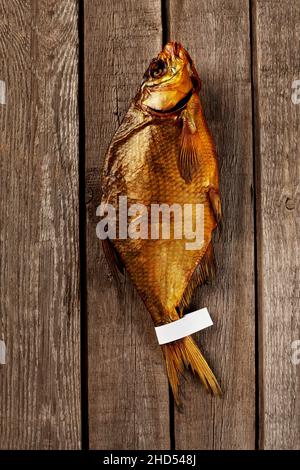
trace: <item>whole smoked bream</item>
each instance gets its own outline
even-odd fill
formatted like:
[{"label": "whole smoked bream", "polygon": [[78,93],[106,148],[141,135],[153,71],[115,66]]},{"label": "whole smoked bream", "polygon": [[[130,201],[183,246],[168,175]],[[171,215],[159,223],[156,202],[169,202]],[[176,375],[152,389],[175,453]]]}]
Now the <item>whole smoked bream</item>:
[{"label": "whole smoked bream", "polygon": [[[204,234],[201,245],[193,249],[187,249],[187,239],[174,237],[176,221],[171,216],[170,237],[153,236],[155,222],[148,219],[149,239],[120,235],[119,226],[115,238],[102,241],[104,250],[112,268],[114,275],[118,276],[117,269],[126,269],[145,304],[156,327],[179,319],[190,302],[194,288],[213,278],[215,269],[212,241],[212,234],[221,220],[221,206],[219,192],[218,170],[215,147],[204,118],[199,97],[200,80],[189,54],[181,45],[170,41],[150,64],[143,78],[140,88],[111,143],[105,159],[102,175],[102,203],[114,206],[119,219],[121,209],[119,205],[120,196],[127,198],[128,209],[133,204],[141,204],[141,214],[129,216],[128,223],[137,227],[145,222],[143,208],[151,209],[152,205],[165,204],[169,205],[178,204],[182,207],[186,204],[203,206]],[[187,367],[199,376],[207,390],[215,394],[221,393],[217,380],[191,336],[161,346],[166,362],[167,372],[176,403],[180,405],[179,388],[180,377]],[[192,227],[196,225],[196,211],[191,211],[190,216]],[[163,230],[160,218],[156,228]]]}]

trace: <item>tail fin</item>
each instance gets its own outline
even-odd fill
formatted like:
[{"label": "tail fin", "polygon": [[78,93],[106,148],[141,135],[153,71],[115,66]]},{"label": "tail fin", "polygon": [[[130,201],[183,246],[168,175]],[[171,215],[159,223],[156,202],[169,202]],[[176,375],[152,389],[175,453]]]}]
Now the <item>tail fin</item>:
[{"label": "tail fin", "polygon": [[163,352],[166,362],[167,372],[169,380],[173,393],[176,404],[180,407],[179,391],[180,375],[183,375],[184,368],[190,366],[193,373],[198,375],[207,391],[215,395],[221,395],[222,393],[221,389],[213,373],[199,349],[190,335],[186,337],[168,344],[162,345]]}]

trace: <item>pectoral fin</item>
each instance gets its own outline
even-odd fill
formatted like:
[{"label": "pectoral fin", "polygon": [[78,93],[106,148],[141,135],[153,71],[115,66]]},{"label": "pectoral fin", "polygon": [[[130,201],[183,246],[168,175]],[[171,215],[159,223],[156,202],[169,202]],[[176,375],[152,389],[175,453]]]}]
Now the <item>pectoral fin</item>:
[{"label": "pectoral fin", "polygon": [[199,164],[199,139],[197,135],[197,130],[195,122],[190,110],[187,107],[182,114],[182,128],[180,149],[177,162],[179,171],[183,179],[188,183],[192,182],[193,175]]},{"label": "pectoral fin", "polygon": [[215,150],[212,138],[205,121],[202,110],[200,101],[197,93],[194,93],[187,104],[181,115],[182,125],[180,148],[178,158],[178,165],[179,171],[182,177],[187,183],[191,182],[194,174],[201,164],[201,159],[210,154],[215,155]]}]

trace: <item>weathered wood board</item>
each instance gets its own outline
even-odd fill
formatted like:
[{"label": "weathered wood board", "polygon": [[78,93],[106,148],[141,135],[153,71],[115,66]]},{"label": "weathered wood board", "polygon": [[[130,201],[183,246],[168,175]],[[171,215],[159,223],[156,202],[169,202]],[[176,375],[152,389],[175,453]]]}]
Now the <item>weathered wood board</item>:
[{"label": "weathered wood board", "polygon": [[183,43],[189,50],[203,83],[200,94],[209,126],[215,139],[219,158],[222,203],[224,215],[224,228],[220,240],[216,242],[216,258],[219,267],[217,277],[212,285],[199,288],[194,298],[195,307],[208,307],[215,324],[207,332],[198,334],[198,342],[220,380],[224,393],[223,399],[209,397],[196,380],[191,380],[183,386],[186,397],[184,413],[175,413],[175,446],[179,449],[253,449],[255,445],[255,295],[254,291],[253,180],[251,89],[251,74],[250,27],[248,3],[237,0],[203,0],[196,2],[192,0],[180,1],[172,0],[168,2],[169,38]]},{"label": "weathered wood board", "polygon": [[128,280],[124,281],[122,299],[118,295],[101,249],[101,242],[96,237],[96,208],[100,201],[100,169],[109,143],[137,89],[149,60],[160,50],[162,38],[160,1],[124,1],[105,2],[97,0],[86,0],[84,6],[85,28],[84,35],[86,149],[87,235],[87,298],[88,320],[88,367],[89,433],[90,448],[133,449],[169,448],[169,402],[168,387],[162,355],[156,339],[152,322],[141,301]]},{"label": "weathered wood board", "polygon": [[300,78],[300,2],[284,0],[280,2],[268,1],[254,1],[253,20],[255,34],[256,70],[256,128],[255,132],[259,165],[257,169],[257,184],[259,198],[257,208],[259,329],[260,387],[260,427],[259,444],[262,449],[300,449],[300,367],[297,361],[293,361],[293,342],[300,340],[300,256],[299,245],[300,223],[299,213],[300,149],[299,133],[300,127],[300,104],[294,104],[292,100],[292,87],[293,81]]},{"label": "weathered wood board", "polygon": [[72,449],[80,447],[80,355],[78,197],[78,111],[77,106],[78,84],[78,57],[77,2],[72,0],[52,1],[0,0],[0,78],[5,84],[5,97],[2,90],[0,109],[0,305],[0,338],[7,345],[6,365],[0,365],[0,447],[4,449]]}]

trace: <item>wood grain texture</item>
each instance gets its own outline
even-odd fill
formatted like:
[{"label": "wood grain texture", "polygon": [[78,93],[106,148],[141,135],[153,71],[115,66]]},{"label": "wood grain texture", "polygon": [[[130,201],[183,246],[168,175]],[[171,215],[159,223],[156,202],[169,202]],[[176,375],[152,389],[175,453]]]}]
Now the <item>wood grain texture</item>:
[{"label": "wood grain texture", "polygon": [[257,214],[258,238],[258,268],[260,343],[260,447],[266,449],[300,449],[300,366],[292,363],[292,342],[300,338],[299,320],[300,298],[300,259],[299,244],[300,222],[299,214],[300,194],[299,190],[300,172],[299,152],[300,106],[293,104],[291,98],[293,80],[300,79],[299,45],[300,41],[300,2],[285,0],[283,1],[255,1],[253,11],[257,66],[256,75],[256,87],[257,115],[256,128],[259,168],[257,174],[257,185],[260,195]]},{"label": "wood grain texture", "polygon": [[84,5],[85,41],[85,100],[86,146],[87,232],[87,296],[88,318],[88,344],[89,432],[90,448],[129,449],[160,449],[169,447],[169,412],[168,387],[164,363],[151,320],[140,299],[126,278],[121,296],[118,295],[101,249],[101,242],[96,237],[96,225],[99,220],[95,215],[100,199],[100,169],[110,141],[128,107],[130,99],[134,96],[150,59],[159,52],[161,45],[161,10],[160,1],[113,1],[87,0]]},{"label": "wood grain texture", "polygon": [[7,348],[7,364],[0,367],[0,447],[13,449],[71,449],[80,447],[80,368],[78,229],[78,168],[77,67],[77,2],[72,0],[53,1],[49,0],[0,0],[0,79],[6,82],[6,105],[0,105],[0,326],[0,338],[5,341]]},{"label": "wood grain texture", "polygon": [[186,398],[183,414],[175,412],[175,446],[179,449],[253,449],[255,445],[255,316],[253,219],[252,188],[253,178],[251,104],[251,82],[248,3],[237,0],[187,0],[183,1],[171,0],[168,5],[170,39],[182,42],[188,49],[195,63],[203,85],[200,94],[208,123],[215,139],[219,158],[222,202],[224,214],[224,227],[220,241],[216,243],[216,256],[219,267],[217,277],[213,285],[200,288],[194,298],[194,307],[208,307],[215,324],[212,328],[198,335],[198,342],[220,381],[225,395],[222,399],[209,397],[199,383],[191,378],[183,387]]}]

